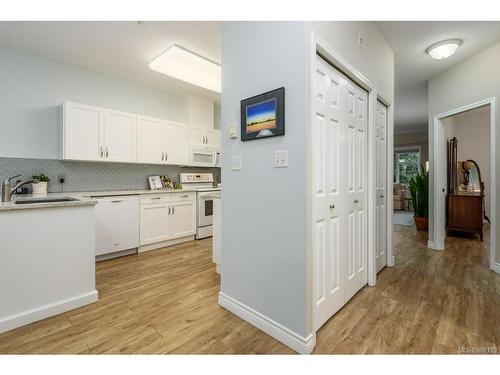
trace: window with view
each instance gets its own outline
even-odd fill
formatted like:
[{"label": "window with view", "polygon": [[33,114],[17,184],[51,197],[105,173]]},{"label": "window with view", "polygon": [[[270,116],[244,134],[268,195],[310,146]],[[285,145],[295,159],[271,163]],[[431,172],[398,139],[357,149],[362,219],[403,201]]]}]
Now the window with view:
[{"label": "window with view", "polygon": [[403,150],[399,151],[395,151],[394,156],[394,183],[408,184],[409,180],[414,176],[417,175],[420,169],[420,152],[417,150]]}]

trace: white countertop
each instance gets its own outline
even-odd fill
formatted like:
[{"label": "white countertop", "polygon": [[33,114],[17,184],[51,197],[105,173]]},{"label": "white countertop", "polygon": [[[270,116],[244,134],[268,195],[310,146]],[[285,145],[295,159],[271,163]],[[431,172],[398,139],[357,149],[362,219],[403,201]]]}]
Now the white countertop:
[{"label": "white countertop", "polygon": [[[35,209],[55,207],[65,207],[89,205],[94,205],[98,202],[94,198],[109,196],[141,195],[154,194],[162,194],[181,193],[201,191],[207,191],[208,188],[195,189],[183,189],[170,189],[150,190],[146,189],[132,190],[119,190],[107,191],[85,192],[50,193],[46,195],[34,195],[30,194],[26,195],[18,195],[14,194],[11,202],[0,202],[0,211],[4,211],[28,209]],[[75,201],[57,202],[34,203],[26,204],[15,204],[16,200],[48,198],[57,198],[60,197],[69,197],[79,199]],[[221,188],[214,188],[212,189],[208,189],[210,191],[218,192]]]}]

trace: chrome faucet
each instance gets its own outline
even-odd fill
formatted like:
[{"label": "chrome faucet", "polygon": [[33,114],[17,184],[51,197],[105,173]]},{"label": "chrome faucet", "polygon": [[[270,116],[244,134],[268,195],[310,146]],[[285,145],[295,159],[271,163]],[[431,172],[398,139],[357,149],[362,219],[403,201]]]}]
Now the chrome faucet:
[{"label": "chrome faucet", "polygon": [[32,179],[34,178],[23,180],[13,187],[11,185],[11,180],[15,179],[16,178],[21,177],[21,175],[17,175],[9,178],[3,181],[2,186],[2,202],[10,202],[12,196],[18,188],[24,185],[31,183],[36,183],[40,182],[36,179]]}]

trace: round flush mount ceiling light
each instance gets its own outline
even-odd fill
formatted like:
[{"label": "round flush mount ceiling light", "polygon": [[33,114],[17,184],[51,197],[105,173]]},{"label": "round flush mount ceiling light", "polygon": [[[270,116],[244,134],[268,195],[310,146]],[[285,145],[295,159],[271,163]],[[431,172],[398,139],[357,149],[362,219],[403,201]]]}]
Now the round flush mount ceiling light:
[{"label": "round flush mount ceiling light", "polygon": [[458,39],[448,39],[434,44],[427,48],[425,52],[429,54],[433,59],[440,60],[445,59],[449,57],[455,53],[458,48],[462,43],[462,40]]}]

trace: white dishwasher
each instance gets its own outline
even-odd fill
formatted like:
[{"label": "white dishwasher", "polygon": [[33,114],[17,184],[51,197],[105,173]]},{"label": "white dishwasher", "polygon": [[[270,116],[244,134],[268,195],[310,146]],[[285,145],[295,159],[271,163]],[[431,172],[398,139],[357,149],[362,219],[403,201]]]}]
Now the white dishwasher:
[{"label": "white dishwasher", "polygon": [[92,197],[98,201],[98,203],[95,208],[96,218],[96,256],[124,251],[131,249],[138,248],[139,244],[139,196],[107,196],[105,197]]}]

